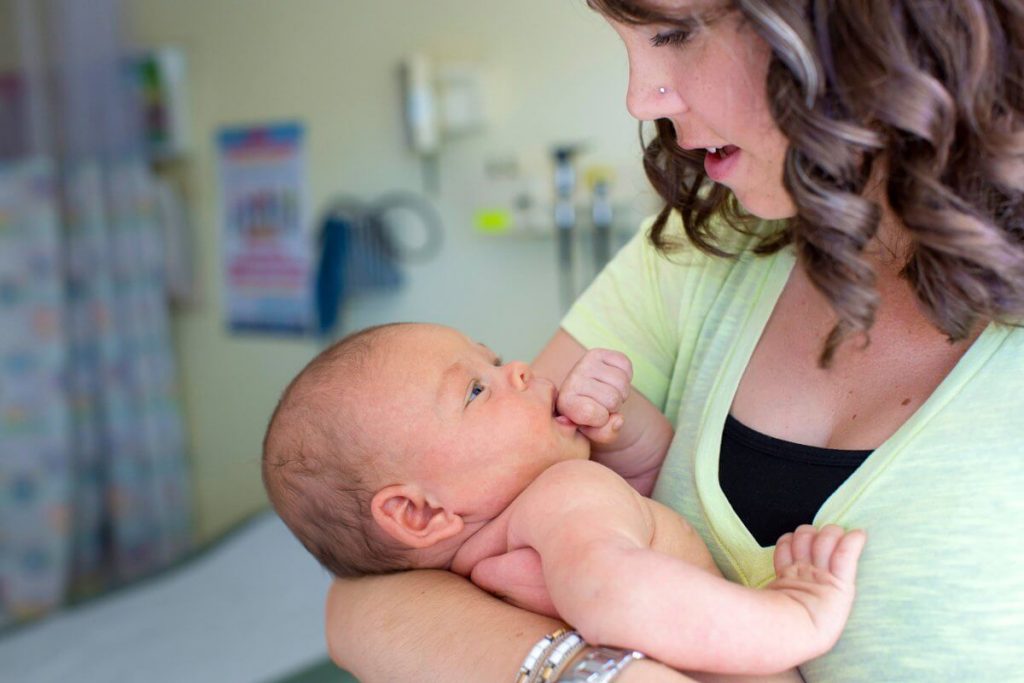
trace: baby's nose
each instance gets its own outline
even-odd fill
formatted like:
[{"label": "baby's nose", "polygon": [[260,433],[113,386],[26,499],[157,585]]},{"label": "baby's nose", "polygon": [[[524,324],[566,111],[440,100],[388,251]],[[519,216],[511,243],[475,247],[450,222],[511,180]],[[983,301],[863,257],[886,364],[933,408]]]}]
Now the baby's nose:
[{"label": "baby's nose", "polygon": [[510,380],[513,386],[518,389],[523,390],[527,388],[532,380],[533,376],[532,370],[526,363],[519,361],[513,361],[507,364],[507,369],[510,374]]}]

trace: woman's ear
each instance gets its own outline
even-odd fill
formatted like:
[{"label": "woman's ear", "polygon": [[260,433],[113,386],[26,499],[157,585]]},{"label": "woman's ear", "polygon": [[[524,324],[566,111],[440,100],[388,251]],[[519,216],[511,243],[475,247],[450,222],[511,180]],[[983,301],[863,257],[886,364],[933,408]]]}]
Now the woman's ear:
[{"label": "woman's ear", "polygon": [[461,517],[441,507],[432,507],[421,490],[413,485],[402,484],[388,486],[376,493],[371,501],[371,510],[374,520],[385,533],[407,547],[416,548],[427,548],[458,534],[465,528]]}]

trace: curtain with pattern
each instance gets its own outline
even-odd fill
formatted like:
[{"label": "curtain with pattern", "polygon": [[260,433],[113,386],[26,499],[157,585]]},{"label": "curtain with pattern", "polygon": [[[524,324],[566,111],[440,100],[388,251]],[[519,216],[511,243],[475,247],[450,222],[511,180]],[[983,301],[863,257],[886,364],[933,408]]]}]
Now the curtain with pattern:
[{"label": "curtain with pattern", "polygon": [[0,76],[0,625],[37,615],[78,596],[92,593],[167,566],[190,548],[191,522],[186,449],[169,324],[162,236],[156,204],[156,185],[146,159],[126,51],[121,43],[118,0],[0,0],[7,3],[20,53],[17,68]]}]

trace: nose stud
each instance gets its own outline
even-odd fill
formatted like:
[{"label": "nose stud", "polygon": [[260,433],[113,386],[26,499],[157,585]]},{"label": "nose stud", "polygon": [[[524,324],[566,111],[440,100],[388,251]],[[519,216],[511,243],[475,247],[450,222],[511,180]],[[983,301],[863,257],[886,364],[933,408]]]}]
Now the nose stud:
[{"label": "nose stud", "polygon": [[664,95],[668,92],[666,87],[660,87],[657,89],[659,94]]}]

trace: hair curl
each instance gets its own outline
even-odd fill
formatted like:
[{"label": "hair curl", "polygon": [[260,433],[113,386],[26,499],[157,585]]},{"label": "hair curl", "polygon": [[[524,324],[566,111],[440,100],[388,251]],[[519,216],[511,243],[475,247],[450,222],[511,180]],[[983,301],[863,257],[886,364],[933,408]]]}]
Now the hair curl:
[{"label": "hair curl", "polygon": [[[871,177],[883,177],[885,199],[905,228],[908,246],[900,274],[910,283],[926,315],[952,342],[967,338],[980,321],[1019,324],[1024,316],[1024,7],[1020,0],[733,0],[720,6],[740,10],[746,23],[773,48],[766,84],[772,117],[789,142],[783,180],[798,212],[760,240],[755,251],[768,254],[792,243],[814,286],[826,297],[839,319],[824,345],[820,363],[828,365],[837,347],[849,336],[869,333],[879,302],[873,268],[863,249],[877,233],[882,214],[879,204],[864,197]],[[656,121],[657,136],[644,147],[644,166],[649,179],[666,204],[655,222],[649,238],[663,253],[679,247],[665,231],[672,210],[680,214],[688,241],[705,252],[723,256],[722,244],[711,228],[711,217],[720,214],[731,227],[747,232],[756,219],[745,212],[728,189],[710,182],[703,169],[703,152],[684,152],[677,145],[671,121]],[[676,18],[643,5],[642,0],[588,0],[588,4],[607,16],[629,24],[672,23]]]}]

